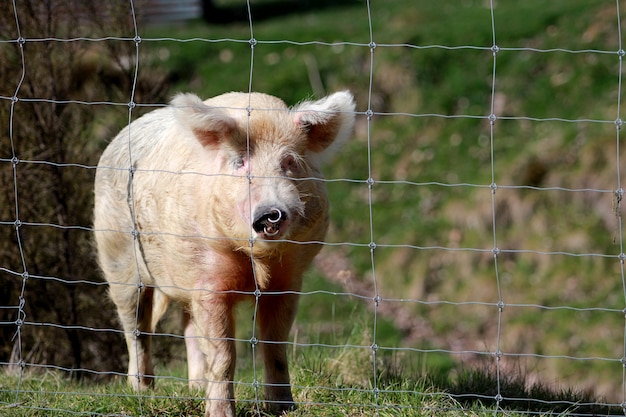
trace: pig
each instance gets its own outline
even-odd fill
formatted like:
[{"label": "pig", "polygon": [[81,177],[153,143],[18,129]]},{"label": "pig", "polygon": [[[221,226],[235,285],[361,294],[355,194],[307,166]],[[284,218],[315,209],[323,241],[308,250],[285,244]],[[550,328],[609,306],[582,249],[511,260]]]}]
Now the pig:
[{"label": "pig", "polygon": [[128,382],[138,390],[148,388],[155,380],[150,358],[150,337],[171,300],[183,305],[183,323],[190,387],[205,388],[206,416],[231,416],[235,414],[233,382],[236,358],[233,307],[245,299],[255,302],[258,331],[250,343],[260,348],[265,368],[265,408],[274,415],[295,408],[290,385],[286,352],[289,333],[295,317],[303,274],[321,248],[329,223],[328,197],[319,166],[351,136],[356,110],[352,94],[343,90],[316,101],[305,101],[290,108],[280,99],[261,93],[228,93],[203,101],[192,93],[175,95],[169,106],[149,112],[123,129],[107,146],[99,161],[95,176],[94,234],[98,260],[123,327],[129,357]]}]

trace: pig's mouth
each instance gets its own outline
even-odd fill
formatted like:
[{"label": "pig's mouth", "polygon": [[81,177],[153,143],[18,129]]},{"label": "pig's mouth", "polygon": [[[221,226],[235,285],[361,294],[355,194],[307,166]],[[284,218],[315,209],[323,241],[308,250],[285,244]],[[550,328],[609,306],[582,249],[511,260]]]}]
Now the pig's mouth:
[{"label": "pig's mouth", "polygon": [[287,217],[285,212],[277,208],[271,208],[266,211],[264,211],[257,217],[253,223],[253,228],[257,233],[262,234],[266,237],[275,237],[281,232],[281,226]]}]

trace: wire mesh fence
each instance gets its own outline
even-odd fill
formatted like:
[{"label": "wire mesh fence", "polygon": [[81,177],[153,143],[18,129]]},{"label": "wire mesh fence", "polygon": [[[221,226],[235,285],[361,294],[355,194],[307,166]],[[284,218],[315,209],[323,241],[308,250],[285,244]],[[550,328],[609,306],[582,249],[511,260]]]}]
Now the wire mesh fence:
[{"label": "wire mesh fence", "polygon": [[[184,342],[180,324],[186,313],[172,310],[153,334],[153,355],[157,357],[156,385],[167,385],[166,393],[130,390],[114,384],[114,392],[94,392],[81,385],[33,385],[33,380],[74,378],[102,386],[126,380],[126,348],[122,329],[95,260],[92,234],[93,182],[99,155],[120,129],[150,111],[165,108],[174,90],[199,90],[213,95],[233,89],[245,92],[266,91],[294,104],[313,94],[321,97],[335,90],[351,89],[356,97],[355,133],[335,160],[324,168],[331,209],[331,227],[324,247],[298,293],[301,307],[288,343],[296,405],[307,412],[378,415],[462,411],[465,399],[482,400],[491,414],[532,404],[572,410],[583,404],[622,410],[626,401],[626,331],[621,169],[623,44],[620,1],[607,1],[517,5],[479,1],[407,4],[364,1],[314,5],[303,2],[226,2],[210,6],[220,23],[154,27],[142,20],[143,1],[114,1],[98,5],[74,1],[14,2],[1,11],[0,32],[0,191],[0,273],[3,289],[0,297],[2,405],[7,413],[69,413],[79,415],[157,415],[171,405],[149,403],[149,397],[191,405],[179,413],[202,414],[204,393],[186,390]],[[258,354],[257,312],[264,293],[258,286],[245,293],[254,301],[237,315],[238,366],[234,384],[238,403],[257,415],[263,408],[263,366]],[[123,399],[114,412],[85,401],[77,411],[56,400],[32,400],[43,392],[78,403],[86,397]],[[537,386],[584,391],[590,399],[547,399],[532,388]],[[464,370],[480,370],[485,380],[468,386]],[[212,54],[210,61],[194,71],[196,52]],[[444,378],[432,387],[422,384],[426,373]],[[294,15],[276,28],[267,22],[289,14],[292,7]],[[431,404],[432,397],[441,395],[456,401]],[[412,25],[425,25],[429,32],[406,31]],[[130,237],[139,228],[134,228],[114,231]],[[521,378],[520,388],[514,391],[511,382]],[[306,377],[322,373],[328,381]],[[410,388],[396,381],[416,381]]]}]

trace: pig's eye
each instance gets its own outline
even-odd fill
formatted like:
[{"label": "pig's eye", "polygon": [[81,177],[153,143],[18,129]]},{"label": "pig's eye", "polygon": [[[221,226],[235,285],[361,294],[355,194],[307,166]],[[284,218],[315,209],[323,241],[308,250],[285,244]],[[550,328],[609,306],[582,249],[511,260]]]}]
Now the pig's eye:
[{"label": "pig's eye", "polygon": [[243,168],[246,164],[246,156],[242,154],[238,155],[237,155],[233,161],[233,165],[235,169],[239,169]]},{"label": "pig's eye", "polygon": [[284,173],[289,176],[294,176],[300,171],[300,167],[296,158],[292,155],[286,155],[281,162],[281,168]]}]

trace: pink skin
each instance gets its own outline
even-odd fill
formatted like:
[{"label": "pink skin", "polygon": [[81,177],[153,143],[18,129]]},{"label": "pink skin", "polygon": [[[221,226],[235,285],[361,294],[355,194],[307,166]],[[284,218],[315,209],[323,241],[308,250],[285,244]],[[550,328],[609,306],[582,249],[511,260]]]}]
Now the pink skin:
[{"label": "pink skin", "polygon": [[[284,214],[278,214],[279,220],[268,225],[273,227],[273,229],[266,228],[264,231],[255,231],[253,226],[252,214],[255,213],[258,207],[265,205],[269,207],[275,205],[280,205],[280,203],[270,204],[262,199],[266,196],[255,186],[253,176],[250,169],[250,163],[248,155],[240,155],[235,162],[235,168],[232,173],[233,175],[249,178],[250,184],[247,195],[237,205],[237,212],[244,223],[250,225],[250,234],[252,239],[275,240],[285,237],[289,229],[290,219],[293,214],[293,210],[289,210]],[[290,155],[286,155],[281,161],[280,168],[282,172],[294,172],[297,168],[294,158]]]}]

